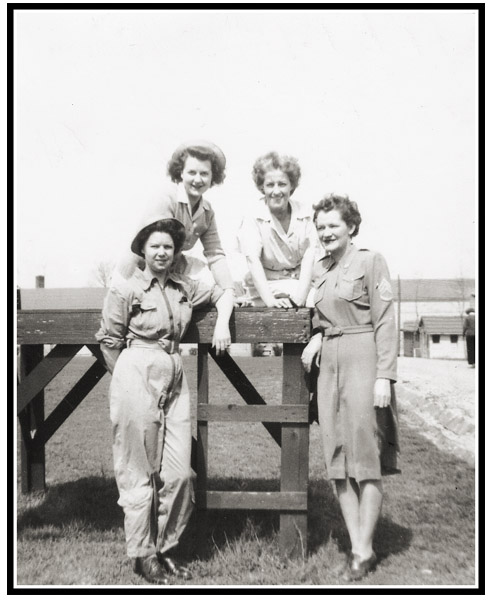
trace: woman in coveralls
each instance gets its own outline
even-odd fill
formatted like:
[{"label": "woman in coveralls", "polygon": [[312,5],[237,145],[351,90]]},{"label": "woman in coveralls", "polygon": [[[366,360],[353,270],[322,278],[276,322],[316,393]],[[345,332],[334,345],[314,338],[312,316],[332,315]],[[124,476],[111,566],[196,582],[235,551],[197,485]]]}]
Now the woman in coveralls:
[{"label": "woman in coveralls", "polygon": [[316,248],[316,234],[311,215],[298,203],[290,198],[299,184],[301,170],[296,158],[271,152],[258,158],[253,167],[253,178],[257,188],[265,195],[243,220],[238,231],[238,240],[241,253],[246,257],[249,269],[245,279],[247,295],[239,299],[245,305],[289,308],[293,305],[305,306],[310,289]]},{"label": "woman in coveralls", "polygon": [[[146,222],[154,215],[172,217],[182,222],[185,228],[186,236],[181,252],[175,260],[173,270],[187,275],[194,279],[213,279],[229,295],[234,295],[234,284],[218,232],[214,212],[210,203],[204,198],[204,194],[213,186],[223,183],[225,176],[226,159],[221,149],[213,143],[203,140],[193,140],[182,144],[176,148],[167,166],[168,174],[173,183],[167,183],[161,196],[153,206],[148,208],[141,221]],[[144,268],[143,260],[132,253],[122,257],[117,266],[116,275],[127,279],[132,275],[136,266]],[[186,255],[200,239],[208,266],[196,257]]]},{"label": "woman in coveralls", "polygon": [[314,335],[303,352],[302,362],[306,370],[310,371],[314,360],[320,361],[317,389],[319,420],[324,447],[328,478],[335,481],[336,491],[351,542],[351,551],[337,571],[345,581],[358,580],[374,567],[377,559],[372,545],[375,528],[380,515],[383,497],[381,474],[400,472],[396,467],[398,447],[396,407],[393,384],[396,379],[397,343],[393,298],[388,269],[384,258],[376,252],[359,249],[351,243],[351,238],[358,234],[361,217],[356,204],[345,197],[330,194],[314,206],[314,221],[325,255],[316,265]]},{"label": "woman in coveralls", "polygon": [[209,303],[217,307],[218,313],[214,344],[219,354],[230,345],[229,320],[233,307],[232,298],[223,294],[221,287],[192,280],[171,270],[174,258],[184,244],[185,226],[176,219],[166,218],[149,224],[137,234],[131,245],[132,251],[145,259],[145,270],[136,269],[131,278],[112,285],[105,299],[101,327],[96,336],[99,342],[112,378],[110,389],[110,412],[113,429],[114,470],[119,493],[119,504],[126,514],[124,523],[128,556],[133,559],[134,571],[153,583],[167,584],[169,574],[187,579],[191,577],[189,570],[176,562],[168,553],[177,543],[189,519],[193,505],[190,458],[191,448],[190,398],[178,345],[190,322],[193,307]]}]

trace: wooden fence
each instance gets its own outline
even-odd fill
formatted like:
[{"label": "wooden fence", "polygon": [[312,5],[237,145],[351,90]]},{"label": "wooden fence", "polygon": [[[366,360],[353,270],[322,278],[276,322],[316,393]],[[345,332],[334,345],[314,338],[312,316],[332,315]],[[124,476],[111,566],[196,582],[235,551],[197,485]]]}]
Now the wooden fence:
[{"label": "wooden fence", "polygon": [[[198,509],[254,509],[280,511],[280,548],[282,555],[293,557],[306,555],[307,549],[307,502],[309,435],[308,413],[309,397],[306,378],[299,358],[311,332],[310,310],[306,309],[297,310],[237,308],[232,315],[230,326],[233,343],[283,343],[282,405],[269,406],[229,354],[218,357],[210,346],[217,314],[215,309],[196,310],[183,343],[198,343],[197,424],[197,438],[193,440],[192,459],[197,476],[196,500]],[[18,291],[17,342],[19,346],[19,381],[17,393],[17,410],[22,438],[21,459],[21,483],[23,492],[45,489],[45,444],[106,373],[100,348],[94,337],[100,323],[100,314],[105,291],[99,288],[62,290],[40,289]],[[254,492],[214,491],[208,488],[208,423],[217,421],[236,422],[261,422],[281,449],[280,492]],[[85,345],[97,359],[80,378],[46,419],[44,412],[44,389],[71,360]],[[209,401],[208,356],[214,360],[247,404],[212,405]],[[54,345],[45,356],[44,345]]]}]

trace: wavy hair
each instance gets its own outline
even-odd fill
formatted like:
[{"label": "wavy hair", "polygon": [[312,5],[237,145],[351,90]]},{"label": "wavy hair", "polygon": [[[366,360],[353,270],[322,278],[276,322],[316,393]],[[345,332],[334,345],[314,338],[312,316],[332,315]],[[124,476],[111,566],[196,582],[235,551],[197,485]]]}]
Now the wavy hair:
[{"label": "wavy hair", "polygon": [[320,212],[329,212],[333,210],[337,210],[348,227],[354,226],[355,228],[351,235],[352,238],[358,234],[362,219],[356,203],[350,200],[348,196],[331,193],[323,197],[317,204],[313,205],[314,214],[313,219],[315,224],[317,217]]},{"label": "wavy hair", "polygon": [[225,168],[221,163],[216,154],[209,150],[209,151],[190,146],[184,149],[179,153],[171,158],[167,166],[167,171],[172,181],[178,183],[182,181],[182,173],[188,156],[191,156],[199,160],[203,161],[207,160],[211,162],[212,176],[210,187],[223,183],[225,176]]},{"label": "wavy hair", "polygon": [[298,186],[301,176],[301,171],[297,158],[286,155],[281,155],[274,151],[266,154],[258,158],[253,165],[252,176],[257,188],[263,193],[263,186],[266,173],[272,170],[280,170],[287,175],[290,181],[292,194]]}]

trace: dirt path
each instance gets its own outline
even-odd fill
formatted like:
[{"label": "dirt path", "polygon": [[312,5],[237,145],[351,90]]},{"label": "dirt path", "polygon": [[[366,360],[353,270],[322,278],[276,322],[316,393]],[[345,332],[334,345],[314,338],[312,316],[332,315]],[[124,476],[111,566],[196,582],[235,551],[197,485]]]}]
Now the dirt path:
[{"label": "dirt path", "polygon": [[398,366],[399,378],[397,385],[398,402],[401,419],[417,429],[441,448],[453,452],[474,467],[475,461],[477,409],[477,370],[468,367],[465,361],[427,359],[400,357]]}]

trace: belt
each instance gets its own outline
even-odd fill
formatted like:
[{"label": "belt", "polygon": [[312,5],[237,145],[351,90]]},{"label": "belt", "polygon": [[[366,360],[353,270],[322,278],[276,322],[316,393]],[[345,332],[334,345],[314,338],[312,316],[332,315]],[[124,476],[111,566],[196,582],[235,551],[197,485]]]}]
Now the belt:
[{"label": "belt", "polygon": [[290,278],[293,279],[299,279],[300,265],[295,267],[290,269],[283,268],[285,269],[272,269],[264,267],[265,273],[269,274],[268,279],[273,280],[273,277],[277,278],[280,276],[286,279]]},{"label": "belt", "polygon": [[352,334],[364,333],[369,332],[373,332],[374,330],[372,325],[359,325],[357,326],[347,326],[341,327],[339,326],[329,327],[322,330],[324,336],[329,338],[343,335]]},{"label": "belt", "polygon": [[136,347],[148,348],[153,349],[161,349],[170,354],[174,354],[179,352],[179,342],[173,340],[163,339],[154,340],[146,339],[135,339],[129,338],[127,341],[127,348]]}]

